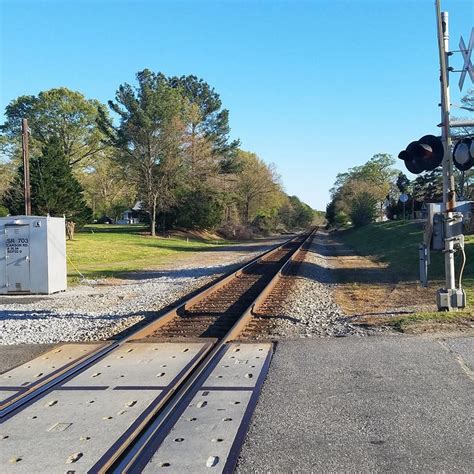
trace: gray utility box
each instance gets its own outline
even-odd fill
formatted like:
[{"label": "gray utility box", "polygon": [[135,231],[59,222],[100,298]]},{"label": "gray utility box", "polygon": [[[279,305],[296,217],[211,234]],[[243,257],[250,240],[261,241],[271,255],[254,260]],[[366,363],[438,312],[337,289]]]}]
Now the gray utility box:
[{"label": "gray utility box", "polygon": [[48,294],[65,290],[67,286],[66,253],[65,219],[54,217],[20,216],[0,217],[0,294]]}]

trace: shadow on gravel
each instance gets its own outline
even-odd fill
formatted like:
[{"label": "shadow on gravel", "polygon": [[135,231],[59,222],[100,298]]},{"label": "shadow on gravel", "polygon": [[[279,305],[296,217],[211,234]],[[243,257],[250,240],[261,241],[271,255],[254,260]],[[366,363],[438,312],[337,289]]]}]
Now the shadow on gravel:
[{"label": "shadow on gravel", "polygon": [[[166,278],[178,279],[195,278],[218,275],[224,273],[231,273],[244,264],[244,262],[232,263],[233,264],[184,268],[173,270],[139,270],[132,272],[117,272],[116,270],[110,271],[110,274],[101,270],[97,271],[87,271],[87,280],[100,280],[106,277],[116,278],[124,281],[129,280],[133,282],[147,280],[151,279]],[[114,286],[118,284],[113,281],[109,282],[105,281],[98,284],[101,286]],[[178,280],[176,283],[179,284]]]},{"label": "shadow on gravel", "polygon": [[161,278],[198,278],[208,276],[212,276],[223,273],[229,273],[235,269],[242,265],[242,263],[236,263],[232,264],[216,266],[184,268],[175,270],[142,270],[135,272],[121,274],[121,278],[129,280],[143,280]]},{"label": "shadow on gravel", "polygon": [[378,268],[368,268],[364,267],[356,268],[329,268],[305,261],[301,263],[298,268],[298,277],[328,284],[335,283],[373,283],[377,284],[384,283],[388,283],[392,284],[396,283],[400,280],[389,272],[391,271]]},{"label": "shadow on gravel", "polygon": [[15,304],[33,304],[42,301],[46,301],[50,299],[46,297],[33,295],[29,296],[23,296],[19,297],[16,295],[11,295],[5,296],[0,297],[0,312],[2,305]]},{"label": "shadow on gravel", "polygon": [[279,320],[285,320],[293,322],[295,324],[300,324],[298,325],[304,324],[301,320],[290,316],[280,315],[273,315],[275,314],[270,315],[260,314],[260,313],[256,315],[256,318],[264,320],[272,320],[270,321]]},{"label": "shadow on gravel", "polygon": [[306,251],[324,256],[334,257],[339,256],[361,256],[353,250],[347,247],[342,243],[331,241],[312,241],[310,248]]},{"label": "shadow on gravel", "polygon": [[[288,238],[275,238],[247,244],[235,244],[231,245],[225,244],[219,244],[215,246],[197,245],[193,242],[194,246],[189,246],[185,243],[178,245],[167,245],[163,247],[167,250],[179,252],[254,252],[267,250],[271,246],[280,244],[290,239]],[[141,242],[140,246],[153,248],[157,248],[156,242]]]},{"label": "shadow on gravel", "polygon": [[34,320],[66,319],[69,317],[78,320],[111,320],[111,321],[129,317],[145,315],[146,312],[134,312],[117,315],[109,315],[105,314],[97,315],[90,315],[73,312],[65,314],[59,314],[53,311],[47,310],[16,310],[0,309],[0,321],[10,319],[29,321]]}]

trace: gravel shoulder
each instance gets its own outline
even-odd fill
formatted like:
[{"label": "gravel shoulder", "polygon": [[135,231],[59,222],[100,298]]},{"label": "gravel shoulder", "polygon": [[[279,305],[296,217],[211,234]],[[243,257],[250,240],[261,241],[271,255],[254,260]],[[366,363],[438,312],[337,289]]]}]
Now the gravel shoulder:
[{"label": "gravel shoulder", "polygon": [[436,284],[426,288],[421,287],[417,281],[401,281],[397,274],[390,270],[387,265],[379,262],[374,259],[359,255],[349,247],[334,233],[320,232],[317,248],[320,253],[325,256],[326,280],[333,288],[335,298],[347,315],[358,317],[367,317],[394,316],[410,313],[436,311]]},{"label": "gravel shoulder", "polygon": [[[400,281],[385,265],[366,257],[357,254],[336,236],[323,230],[319,230],[314,237],[295,275],[286,278],[288,282],[282,283],[278,296],[269,306],[269,312],[263,312],[263,316],[271,317],[271,321],[265,324],[267,331],[256,339],[280,339],[314,337],[337,337],[353,335],[362,336],[383,334],[396,336],[403,332],[413,334],[434,333],[456,333],[464,335],[474,335],[473,319],[460,315],[458,319],[422,320],[409,319],[414,315],[424,312],[432,312],[436,317],[435,288],[422,288],[415,282]],[[404,318],[409,322],[402,325],[394,323]]]},{"label": "gravel shoulder", "polygon": [[301,338],[324,337],[363,336],[388,332],[382,328],[365,328],[352,324],[344,310],[336,301],[334,292],[335,286],[331,273],[332,263],[325,244],[327,234],[320,230],[316,234],[305,252],[304,261],[299,263],[296,275],[285,277],[286,281],[282,282],[281,291],[275,291],[278,295],[277,301],[269,305],[269,309],[263,312],[263,316],[271,317],[264,334],[255,337],[260,340],[267,339],[275,340]]},{"label": "gravel shoulder", "polygon": [[217,247],[209,251],[192,252],[174,262],[172,268],[162,267],[126,275],[121,279],[109,279],[102,281],[89,281],[58,294],[35,296],[0,296],[0,345],[29,344],[48,344],[60,342],[75,342],[107,339],[148,318],[153,318],[159,310],[169,305],[189,293],[209,283],[220,276],[229,272],[244,262],[290,237],[284,236],[223,247]]}]

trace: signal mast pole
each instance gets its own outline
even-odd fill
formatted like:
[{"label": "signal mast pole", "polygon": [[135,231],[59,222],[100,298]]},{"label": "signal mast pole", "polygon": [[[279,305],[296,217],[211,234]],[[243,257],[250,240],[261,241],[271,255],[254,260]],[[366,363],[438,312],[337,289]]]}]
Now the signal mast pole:
[{"label": "signal mast pole", "polygon": [[[442,141],[444,148],[444,156],[442,165],[443,181],[443,210],[446,216],[445,223],[445,230],[449,227],[453,221],[453,212],[455,211],[456,201],[455,185],[453,169],[452,144],[450,129],[450,105],[449,82],[449,66],[448,62],[449,52],[449,39],[448,16],[448,12],[441,12],[440,0],[436,0],[435,4],[436,10],[438,44],[440,68],[441,108]],[[441,298],[438,299],[438,308],[448,310],[457,309],[457,304],[452,305],[452,295],[456,290],[454,256],[454,243],[453,239],[447,238],[447,231],[444,232],[445,242],[445,268],[446,288],[437,291],[439,297],[443,293],[447,295],[449,303],[440,305]]]}]

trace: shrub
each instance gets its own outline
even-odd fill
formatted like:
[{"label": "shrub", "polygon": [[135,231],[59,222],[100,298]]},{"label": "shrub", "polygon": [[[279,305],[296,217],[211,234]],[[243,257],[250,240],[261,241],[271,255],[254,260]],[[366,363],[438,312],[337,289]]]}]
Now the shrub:
[{"label": "shrub", "polygon": [[370,193],[366,191],[359,193],[354,196],[350,206],[350,217],[352,222],[355,227],[359,227],[374,222],[377,214],[376,208],[377,202],[376,198]]},{"label": "shrub", "polygon": [[334,222],[336,225],[341,226],[347,224],[349,221],[349,217],[345,212],[341,211],[340,211],[335,215]]},{"label": "shrub", "polygon": [[176,220],[178,225],[188,228],[205,229],[215,229],[218,225],[221,219],[223,210],[223,205],[218,194],[209,190],[199,189],[191,192],[184,196],[177,212]]}]

